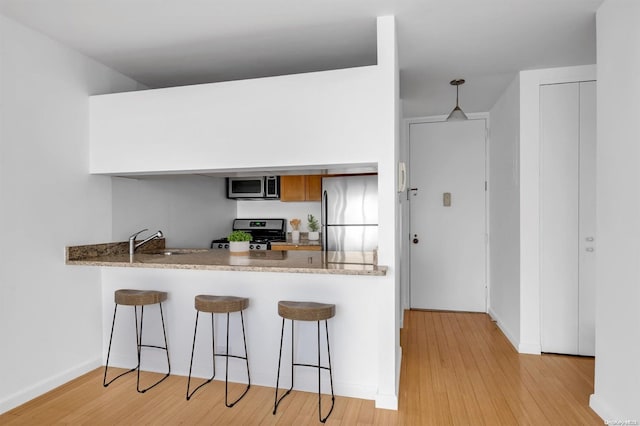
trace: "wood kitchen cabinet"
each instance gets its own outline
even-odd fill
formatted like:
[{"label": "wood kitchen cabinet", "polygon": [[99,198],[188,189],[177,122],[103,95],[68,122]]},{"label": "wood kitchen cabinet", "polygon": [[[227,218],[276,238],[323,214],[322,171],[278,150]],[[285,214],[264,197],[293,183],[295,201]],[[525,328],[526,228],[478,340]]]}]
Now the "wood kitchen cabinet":
[{"label": "wood kitchen cabinet", "polygon": [[290,176],[281,176],[280,181],[280,201],[321,201],[322,185],[322,175],[292,175]]}]

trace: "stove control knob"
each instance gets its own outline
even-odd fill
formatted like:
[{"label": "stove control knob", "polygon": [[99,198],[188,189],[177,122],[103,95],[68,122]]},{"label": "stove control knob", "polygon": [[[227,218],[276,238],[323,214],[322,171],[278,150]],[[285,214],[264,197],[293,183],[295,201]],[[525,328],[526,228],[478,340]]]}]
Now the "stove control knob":
[{"label": "stove control knob", "polygon": [[252,249],[254,249],[254,245],[252,244],[250,244],[249,248]]},{"label": "stove control knob", "polygon": [[261,248],[261,246],[260,245],[256,245],[255,248],[256,250],[260,250]]},{"label": "stove control knob", "polygon": [[224,244],[224,248],[227,249],[229,248],[229,244]]},{"label": "stove control knob", "polygon": [[218,250],[219,249],[223,248],[223,244],[219,243],[217,246]]}]

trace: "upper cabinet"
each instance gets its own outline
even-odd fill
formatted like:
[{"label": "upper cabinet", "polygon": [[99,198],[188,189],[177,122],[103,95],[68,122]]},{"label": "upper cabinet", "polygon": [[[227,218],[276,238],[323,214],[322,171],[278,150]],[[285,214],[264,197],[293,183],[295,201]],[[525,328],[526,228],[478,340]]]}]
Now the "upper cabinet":
[{"label": "upper cabinet", "polygon": [[281,176],[280,187],[280,201],[321,201],[322,185],[322,176],[318,175],[294,175],[292,176]]}]

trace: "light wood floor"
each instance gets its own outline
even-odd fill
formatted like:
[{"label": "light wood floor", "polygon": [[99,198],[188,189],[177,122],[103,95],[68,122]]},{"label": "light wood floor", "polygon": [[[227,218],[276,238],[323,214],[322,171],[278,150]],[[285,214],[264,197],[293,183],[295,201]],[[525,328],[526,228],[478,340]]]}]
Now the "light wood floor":
[{"label": "light wood floor", "polygon": [[[588,406],[589,395],[593,392],[594,360],[590,358],[552,355],[519,355],[486,314],[409,311],[405,315],[405,327],[402,333],[403,358],[398,411],[375,409],[373,401],[337,397],[335,409],[326,424],[437,425],[515,425],[519,424],[542,425],[602,425],[602,421]],[[0,425],[29,424],[197,424],[317,424],[317,395],[312,393],[294,392],[281,403],[276,416],[272,415],[273,388],[252,386],[246,397],[233,408],[224,408],[224,382],[215,381],[203,388],[188,402],[184,398],[186,378],[174,375],[157,387],[144,394],[135,392],[135,374],[125,376],[107,388],[102,388],[102,370],[98,369],[0,416]],[[229,392],[240,392],[240,386],[235,384]]]}]

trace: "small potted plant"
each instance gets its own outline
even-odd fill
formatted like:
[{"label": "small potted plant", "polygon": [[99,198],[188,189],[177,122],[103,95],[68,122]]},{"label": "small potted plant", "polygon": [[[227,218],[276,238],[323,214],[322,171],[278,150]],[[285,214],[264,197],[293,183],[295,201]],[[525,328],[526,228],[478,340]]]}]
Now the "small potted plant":
[{"label": "small potted plant", "polygon": [[238,256],[247,255],[249,254],[249,244],[252,238],[251,234],[247,232],[238,230],[230,233],[228,237],[229,245],[230,255]]},{"label": "small potted plant", "polygon": [[319,238],[319,224],[317,219],[311,214],[309,214],[307,218],[308,222],[307,227],[309,232],[308,233],[308,240],[318,240]]}]

